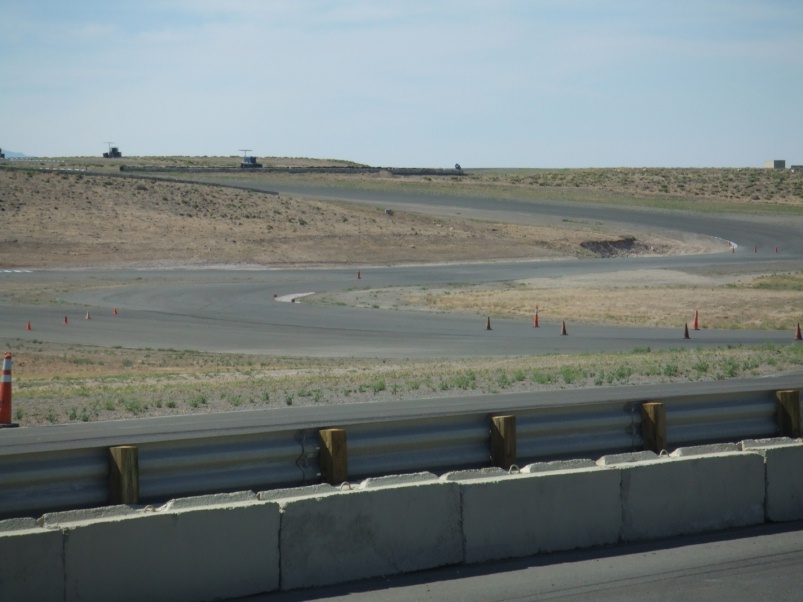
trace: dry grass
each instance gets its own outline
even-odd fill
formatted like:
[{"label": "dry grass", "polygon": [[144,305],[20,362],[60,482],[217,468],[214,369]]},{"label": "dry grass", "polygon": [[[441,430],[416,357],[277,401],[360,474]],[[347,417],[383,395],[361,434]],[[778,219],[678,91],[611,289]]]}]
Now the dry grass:
[{"label": "dry grass", "polygon": [[789,330],[803,320],[800,292],[803,288],[803,272],[768,275],[697,275],[671,270],[630,270],[622,272],[591,274],[575,277],[537,278],[520,281],[477,285],[458,283],[442,287],[400,287],[330,293],[310,299],[306,302],[336,303],[364,307],[470,313],[485,316],[532,318],[537,308],[541,320],[577,323],[681,328],[686,323],[691,324],[697,310],[701,328],[732,329]]},{"label": "dry grass", "polygon": [[479,181],[521,187],[553,188],[587,190],[656,198],[661,197],[688,201],[690,205],[706,203],[734,204],[741,203],[760,211],[762,205],[803,205],[803,172],[794,172],[790,170],[748,169],[617,168],[613,169],[520,170],[499,174],[482,170],[478,171]]},{"label": "dry grass", "polygon": [[[375,209],[212,186],[59,173],[0,169],[0,212],[4,225],[0,237],[3,267],[50,267],[143,264],[254,264],[274,266],[322,264],[374,264],[408,262],[459,261],[589,255],[579,244],[586,241],[618,240],[617,233],[572,224],[540,226],[488,223],[452,217],[437,218],[398,211],[391,216]],[[661,250],[673,242],[645,239],[638,244]]]},{"label": "dry grass", "polygon": [[15,341],[14,420],[27,426],[172,415],[311,405],[410,400],[471,394],[494,394],[569,388],[725,379],[802,370],[803,345],[734,346],[720,349],[697,349],[692,347],[663,351],[640,348],[624,353],[448,360],[414,360],[387,362],[381,360],[303,359],[200,353],[176,350],[126,350]]},{"label": "dry grass", "polygon": [[[672,272],[641,271],[576,279],[540,279],[492,286],[449,288],[416,293],[396,293],[401,305],[421,306],[438,311],[459,311],[501,316],[532,316],[537,306],[541,319],[586,323],[664,327],[678,327],[691,322],[698,310],[701,328],[778,330],[793,329],[803,318],[800,291],[803,286],[803,273],[755,277],[709,278]],[[628,285],[634,281],[642,281],[638,286]]]}]

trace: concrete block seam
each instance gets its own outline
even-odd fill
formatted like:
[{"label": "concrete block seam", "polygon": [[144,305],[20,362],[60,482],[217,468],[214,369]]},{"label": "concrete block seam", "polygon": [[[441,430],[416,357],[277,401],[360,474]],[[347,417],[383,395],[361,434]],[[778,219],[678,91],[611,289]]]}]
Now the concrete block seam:
[{"label": "concrete block seam", "polygon": [[626,522],[625,492],[625,473],[619,468],[615,469],[619,474],[619,497],[620,517],[620,521],[618,537],[618,542],[620,543],[624,542],[624,534]]},{"label": "concrete block seam", "polygon": [[465,488],[460,484],[458,489],[459,495],[459,508],[458,525],[460,530],[461,542],[461,554],[462,564],[466,564],[468,556],[467,553],[467,541],[464,523],[464,509],[465,503],[464,496]]},{"label": "concrete block seam", "polygon": [[62,578],[62,590],[65,602],[67,599],[68,576],[67,573],[67,540],[68,534],[66,528],[63,527],[58,529],[62,533],[61,544],[61,556]]},{"label": "concrete block seam", "polygon": [[284,505],[280,503],[279,506],[279,520],[277,537],[276,542],[277,547],[278,569],[278,591],[285,591],[284,584],[284,578],[281,555],[281,545],[283,533],[285,510]]}]

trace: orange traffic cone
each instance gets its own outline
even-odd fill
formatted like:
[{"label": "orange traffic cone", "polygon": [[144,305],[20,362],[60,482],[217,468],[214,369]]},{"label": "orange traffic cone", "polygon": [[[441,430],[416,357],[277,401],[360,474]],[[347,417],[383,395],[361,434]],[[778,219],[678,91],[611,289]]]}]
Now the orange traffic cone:
[{"label": "orange traffic cone", "polygon": [[87,311],[85,320],[91,320],[89,311]]},{"label": "orange traffic cone", "polygon": [[798,323],[797,326],[795,333],[795,337],[794,340],[797,341],[803,341],[803,337],[801,334],[801,330],[800,323]]},{"label": "orange traffic cone", "polygon": [[492,330],[490,322],[490,317],[487,317],[486,326],[486,330]]},{"label": "orange traffic cone", "polygon": [[688,324],[685,324],[684,335],[684,339],[690,339]]},{"label": "orange traffic cone", "polygon": [[359,270],[357,273],[357,279],[361,279],[361,273]]},{"label": "orange traffic cone", "polygon": [[32,330],[31,323],[32,322],[28,321],[26,326],[26,330],[28,331]]},{"label": "orange traffic cone", "polygon": [[568,334],[566,329],[566,325],[564,320],[562,323],[561,332],[561,336],[567,336]]},{"label": "orange traffic cone", "polygon": [[113,314],[114,315],[118,315],[118,310],[115,308],[114,307]]},{"label": "orange traffic cone", "polygon": [[6,352],[3,357],[2,372],[2,376],[0,379],[0,428],[7,427],[16,427],[20,425],[11,422],[12,416],[12,355]]},{"label": "orange traffic cone", "polygon": [[64,324],[68,324],[68,318],[66,314],[64,317]]},{"label": "orange traffic cone", "polygon": [[698,310],[695,310],[695,315],[693,325],[693,330],[698,331],[699,329],[698,314]]},{"label": "orange traffic cone", "polygon": [[536,306],[536,308],[533,320],[533,327],[538,329],[539,325],[538,309]]}]

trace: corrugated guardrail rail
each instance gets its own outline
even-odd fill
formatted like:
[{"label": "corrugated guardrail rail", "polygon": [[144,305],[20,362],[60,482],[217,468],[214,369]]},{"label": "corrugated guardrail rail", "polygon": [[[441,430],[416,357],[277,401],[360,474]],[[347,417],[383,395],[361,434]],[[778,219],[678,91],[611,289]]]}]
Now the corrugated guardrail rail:
[{"label": "corrugated guardrail rail", "polygon": [[[93,429],[101,430],[105,423],[82,424],[84,439],[66,441],[71,426],[9,429],[0,434],[0,518],[38,516],[47,511],[103,506],[109,502],[109,446],[132,444],[138,447],[139,481],[139,504],[155,503],[174,498],[210,493],[249,490],[258,491],[311,484],[321,481],[319,429],[333,425],[314,423],[286,428],[264,419],[264,424],[249,423],[241,428],[199,427],[178,436],[155,436],[152,420],[127,421],[123,434],[89,438]],[[520,403],[516,406],[500,406],[500,398],[489,396],[480,409],[451,412],[443,410],[407,418],[375,418],[335,425],[347,433],[348,478],[356,480],[374,476],[420,471],[443,472],[491,465],[490,444],[490,418],[501,413],[514,414],[516,422],[516,462],[521,465],[537,461],[576,458],[596,458],[602,455],[639,450],[643,448],[641,401],[598,400],[592,403]],[[776,389],[755,389],[731,390],[724,393],[698,393],[662,398],[666,414],[666,441],[672,447],[778,436]],[[36,445],[14,446],[13,437],[49,429],[63,440],[42,449],[40,437]],[[239,421],[249,412],[238,412]]]}]

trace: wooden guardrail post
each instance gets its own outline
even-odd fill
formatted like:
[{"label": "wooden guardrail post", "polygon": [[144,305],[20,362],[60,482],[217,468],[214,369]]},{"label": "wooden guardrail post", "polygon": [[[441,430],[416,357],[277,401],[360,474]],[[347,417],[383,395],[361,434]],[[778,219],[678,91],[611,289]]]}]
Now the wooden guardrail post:
[{"label": "wooden guardrail post", "polygon": [[667,449],[666,420],[665,407],[663,402],[646,402],[641,405],[643,447],[645,451],[651,451],[658,453]]},{"label": "wooden guardrail post", "polygon": [[777,412],[779,432],[780,436],[796,438],[801,437],[800,390],[782,390],[776,392],[777,404]]},{"label": "wooden guardrail post", "polygon": [[501,468],[508,469],[516,463],[516,419],[514,415],[503,415],[491,417],[491,457],[493,465]]},{"label": "wooden guardrail post", "polygon": [[111,504],[137,504],[139,500],[139,483],[138,450],[137,446],[128,445],[124,446],[109,447],[110,459],[109,468],[110,500]]},{"label": "wooden guardrail post", "polygon": [[345,482],[348,478],[347,448],[346,431],[342,429],[323,429],[319,431],[319,436],[321,444],[320,455],[320,462],[321,476],[322,480],[330,484],[335,485]]}]

